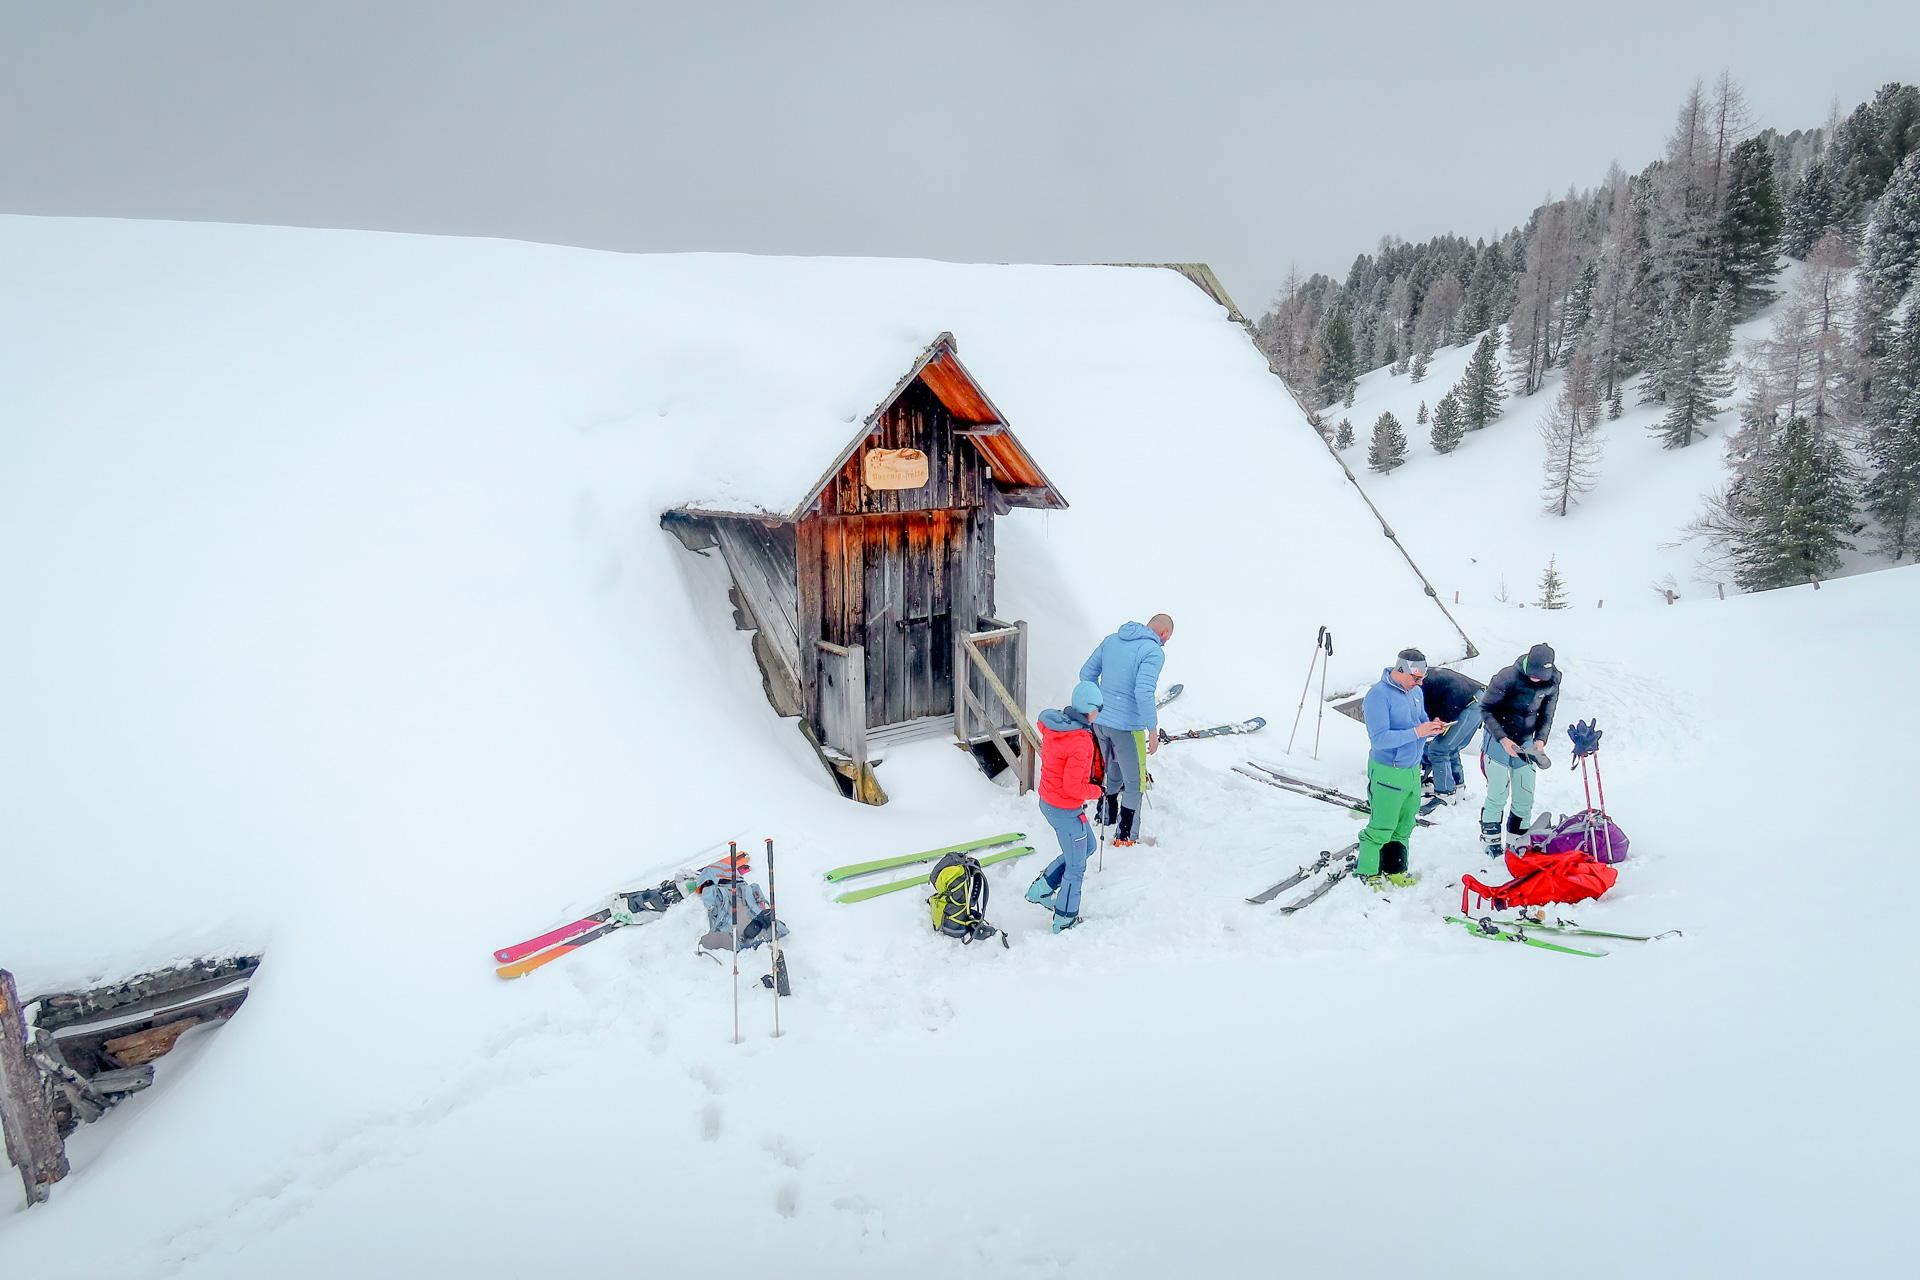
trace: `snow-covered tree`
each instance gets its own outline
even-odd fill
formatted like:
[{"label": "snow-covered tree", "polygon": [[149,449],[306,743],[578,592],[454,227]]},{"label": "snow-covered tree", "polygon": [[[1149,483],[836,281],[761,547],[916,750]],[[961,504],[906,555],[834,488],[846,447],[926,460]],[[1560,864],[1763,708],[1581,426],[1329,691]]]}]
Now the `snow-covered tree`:
[{"label": "snow-covered tree", "polygon": [[1496,336],[1490,332],[1483,336],[1460,381],[1453,390],[1458,399],[1462,422],[1467,430],[1481,430],[1502,413],[1501,405],[1506,397],[1505,382],[1500,366]]},{"label": "snow-covered tree", "polygon": [[1749,395],[1742,409],[1742,428],[1729,442],[1729,455],[1737,469],[1765,453],[1779,423],[1805,416],[1818,432],[1838,440],[1849,436],[1857,419],[1857,391],[1862,373],[1852,322],[1854,303],[1849,278],[1854,259],[1843,237],[1832,233],[1810,252],[1787,297],[1775,308],[1769,337],[1748,344]]},{"label": "snow-covered tree", "polygon": [[1567,607],[1565,595],[1565,584],[1558,574],[1556,566],[1557,556],[1550,556],[1550,560],[1539,583],[1540,594],[1535,605],[1543,610],[1562,610]]},{"label": "snow-covered tree", "polygon": [[1823,239],[1847,226],[1849,206],[1844,194],[1835,184],[1825,163],[1817,160],[1808,166],[1788,198],[1784,215],[1784,252],[1803,260]]},{"label": "snow-covered tree", "polygon": [[1436,452],[1442,454],[1452,453],[1462,441],[1466,430],[1461,412],[1457,393],[1450,390],[1441,397],[1433,411],[1430,442]]},{"label": "snow-covered tree", "polygon": [[1873,471],[1863,490],[1864,504],[1878,525],[1878,550],[1898,561],[1920,544],[1920,303],[1910,303],[1887,343],[1874,384],[1872,416],[1867,453]]},{"label": "snow-covered tree", "polygon": [[1723,294],[1722,305],[1710,305],[1705,298],[1696,296],[1689,303],[1684,323],[1677,327],[1671,349],[1662,371],[1668,411],[1661,423],[1653,429],[1667,448],[1688,447],[1703,426],[1722,411],[1722,400],[1733,392],[1733,379],[1726,366],[1732,343]]},{"label": "snow-covered tree", "polygon": [[1350,419],[1343,417],[1338,425],[1335,437],[1335,444],[1337,449],[1344,449],[1352,447],[1355,442],[1355,435]]},{"label": "snow-covered tree", "polygon": [[1920,274],[1920,149],[1909,154],[1892,177],[1879,201],[1864,239],[1861,267],[1877,313],[1885,314],[1897,305]]},{"label": "snow-covered tree", "polygon": [[1543,495],[1545,512],[1565,517],[1580,495],[1590,491],[1597,479],[1601,448],[1598,432],[1602,403],[1592,363],[1586,355],[1576,353],[1557,398],[1539,428],[1545,447]]},{"label": "snow-covered tree", "polygon": [[1429,352],[1421,351],[1416,353],[1410,363],[1410,382],[1416,384],[1424,380],[1428,371],[1430,361]]},{"label": "snow-covered tree", "polygon": [[1344,306],[1336,305],[1327,319],[1316,345],[1319,352],[1319,390],[1323,404],[1331,404],[1348,396],[1357,372],[1354,337],[1350,319]]},{"label": "snow-covered tree", "polygon": [[1430,420],[1430,416],[1428,407],[1425,401],[1421,400],[1419,403],[1416,418],[1416,425],[1428,425]]},{"label": "snow-covered tree", "polygon": [[1399,422],[1391,412],[1383,412],[1373,426],[1368,456],[1368,465],[1371,470],[1384,474],[1406,462],[1407,441]]},{"label": "snow-covered tree", "polygon": [[1777,434],[1759,467],[1736,481],[1724,501],[1724,535],[1736,581],[1746,591],[1756,591],[1801,583],[1830,574],[1841,565],[1841,552],[1852,549],[1854,510],[1848,467],[1840,448],[1803,417],[1794,417]]},{"label": "snow-covered tree", "polygon": [[1721,215],[1719,231],[1720,276],[1730,288],[1735,318],[1748,317],[1778,296],[1768,286],[1778,274],[1781,233],[1781,214],[1774,178],[1774,164],[1769,145],[1761,138],[1746,140],[1734,148],[1729,158],[1726,205]]}]

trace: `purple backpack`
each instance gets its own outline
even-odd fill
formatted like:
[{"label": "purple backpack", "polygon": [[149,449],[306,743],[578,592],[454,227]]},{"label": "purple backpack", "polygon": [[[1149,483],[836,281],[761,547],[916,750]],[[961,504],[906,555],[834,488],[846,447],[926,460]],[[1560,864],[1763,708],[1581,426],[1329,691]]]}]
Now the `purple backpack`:
[{"label": "purple backpack", "polygon": [[1590,809],[1563,817],[1544,844],[1544,849],[1551,854],[1577,850],[1586,853],[1602,863],[1618,863],[1626,858],[1629,846],[1628,838],[1611,818],[1601,811]]}]

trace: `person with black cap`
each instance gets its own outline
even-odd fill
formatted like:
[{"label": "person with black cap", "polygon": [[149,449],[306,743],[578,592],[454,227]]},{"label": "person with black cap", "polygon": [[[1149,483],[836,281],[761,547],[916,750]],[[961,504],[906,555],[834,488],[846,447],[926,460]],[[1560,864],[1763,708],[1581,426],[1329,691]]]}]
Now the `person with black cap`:
[{"label": "person with black cap", "polygon": [[1482,755],[1488,786],[1481,822],[1483,841],[1490,856],[1502,853],[1502,816],[1506,818],[1506,832],[1516,844],[1526,832],[1533,812],[1536,768],[1548,765],[1544,750],[1556,709],[1561,680],[1553,648],[1541,642],[1493,677],[1481,699],[1484,728]]},{"label": "person with black cap", "polygon": [[1382,876],[1404,885],[1413,879],[1407,865],[1407,843],[1415,824],[1421,799],[1420,767],[1425,741],[1445,731],[1446,722],[1429,717],[1421,687],[1428,665],[1421,650],[1410,648],[1401,650],[1393,664],[1363,698],[1363,713],[1370,741],[1368,771],[1370,822],[1361,834],[1355,874],[1370,879]]}]

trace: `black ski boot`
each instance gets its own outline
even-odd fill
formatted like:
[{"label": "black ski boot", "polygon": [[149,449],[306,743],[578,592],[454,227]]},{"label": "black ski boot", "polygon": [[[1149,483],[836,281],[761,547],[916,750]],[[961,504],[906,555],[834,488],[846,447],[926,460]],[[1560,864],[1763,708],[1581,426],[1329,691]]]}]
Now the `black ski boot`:
[{"label": "black ski boot", "polygon": [[1482,839],[1487,855],[1491,857],[1499,857],[1503,851],[1502,846],[1500,822],[1495,821],[1491,822],[1482,820],[1481,825]]}]

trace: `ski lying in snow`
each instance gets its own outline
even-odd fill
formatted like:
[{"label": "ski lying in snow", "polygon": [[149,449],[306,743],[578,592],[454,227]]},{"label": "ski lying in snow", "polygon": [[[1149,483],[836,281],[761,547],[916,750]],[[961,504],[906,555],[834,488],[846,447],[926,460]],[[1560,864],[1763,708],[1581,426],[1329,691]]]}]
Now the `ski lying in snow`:
[{"label": "ski lying in snow", "polygon": [[1250,904],[1264,904],[1306,880],[1312,875],[1327,868],[1335,857],[1342,857],[1358,848],[1356,842],[1335,853],[1323,850],[1312,864],[1300,868],[1292,875],[1256,895],[1245,899]]},{"label": "ski lying in snow", "polygon": [[1572,921],[1558,919],[1551,921],[1523,918],[1514,922],[1494,921],[1495,924],[1512,924],[1526,931],[1646,942],[1677,936],[1684,936],[1682,931],[1677,929],[1664,931],[1655,935],[1636,935],[1585,928]]},{"label": "ski lying in snow", "polygon": [[587,922],[598,922],[596,927],[567,937],[549,949],[530,955],[523,949],[542,940],[536,939],[495,953],[497,957],[507,952],[516,952],[522,957],[495,969],[501,978],[517,978],[533,971],[623,927],[649,923],[658,918],[672,905],[683,900],[683,895],[676,881],[668,880],[653,888],[617,894],[615,902],[603,912],[587,918]]},{"label": "ski lying in snow", "polygon": [[834,868],[825,873],[825,880],[835,882],[856,876],[937,859],[951,853],[963,853],[1015,844],[1026,839],[1025,833],[1011,832],[992,837],[923,852],[886,858]]},{"label": "ski lying in snow", "polygon": [[1265,727],[1266,721],[1261,716],[1237,723],[1188,731],[1177,734],[1160,733],[1160,741],[1162,745],[1174,742],[1185,741],[1256,732]]},{"label": "ski lying in snow", "polygon": [[654,888],[615,895],[614,902],[606,908],[529,940],[493,952],[495,960],[505,963],[514,962],[609,921],[618,907],[627,911],[661,911],[682,897],[678,884],[669,880]]},{"label": "ski lying in snow", "polygon": [[[840,894],[833,900],[838,903],[854,903],[929,883],[924,875],[911,878],[863,888]],[[1028,845],[977,859],[982,868],[999,862],[1033,853],[1034,849]]]},{"label": "ski lying in snow", "polygon": [[[1250,762],[1255,768],[1272,777],[1264,777],[1236,765],[1233,770],[1262,783],[1348,809],[1359,816],[1370,816],[1370,805],[1366,801],[1324,785],[1295,778],[1258,762]],[[1424,815],[1441,806],[1441,803],[1423,804],[1420,813]],[[1432,822],[1425,816],[1416,816],[1415,823],[1419,826],[1432,826]]]},{"label": "ski lying in snow", "polygon": [[1163,708],[1180,696],[1184,689],[1184,684],[1175,684],[1157,698],[1156,703],[1156,709]]},{"label": "ski lying in snow", "polygon": [[1477,922],[1447,915],[1447,922],[1463,925],[1476,936],[1494,940],[1518,942],[1538,948],[1569,954],[1594,958],[1604,957],[1608,953],[1599,951],[1586,951],[1547,942],[1527,936],[1523,931],[1502,929],[1492,918],[1483,917]]},{"label": "ski lying in snow", "polygon": [[1339,882],[1349,876],[1357,865],[1357,855],[1349,854],[1343,864],[1331,871],[1323,881],[1307,894],[1294,902],[1280,908],[1281,913],[1289,915],[1311,904],[1323,896]]}]

